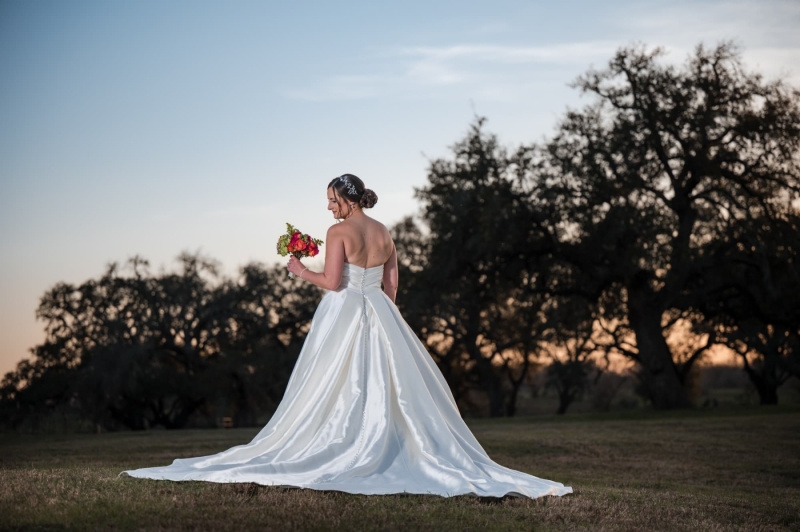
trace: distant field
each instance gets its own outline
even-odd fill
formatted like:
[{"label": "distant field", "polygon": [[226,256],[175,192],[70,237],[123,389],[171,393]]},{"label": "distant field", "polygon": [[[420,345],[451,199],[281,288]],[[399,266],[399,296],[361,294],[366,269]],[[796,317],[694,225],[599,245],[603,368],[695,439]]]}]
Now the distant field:
[{"label": "distant field", "polygon": [[446,499],[436,496],[368,496],[234,484],[180,483],[116,477],[121,470],[170,463],[174,458],[210,454],[250,440],[259,429],[160,431],[90,435],[33,435],[0,434],[0,530],[18,530],[403,530],[800,530],[800,407],[779,407],[700,410],[664,413],[636,411],[623,414],[467,421],[492,458],[504,465],[573,486],[574,493],[565,497],[484,499],[463,496]]}]

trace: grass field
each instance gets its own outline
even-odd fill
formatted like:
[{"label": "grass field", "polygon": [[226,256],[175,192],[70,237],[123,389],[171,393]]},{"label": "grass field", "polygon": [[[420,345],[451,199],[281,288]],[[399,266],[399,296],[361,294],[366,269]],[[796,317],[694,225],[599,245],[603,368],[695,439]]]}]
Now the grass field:
[{"label": "grass field", "polygon": [[258,429],[159,431],[89,435],[0,435],[0,529],[12,530],[471,530],[800,530],[800,407],[698,410],[666,413],[636,412],[625,414],[467,421],[491,457],[501,464],[573,486],[574,493],[563,497],[483,499],[466,496],[450,498],[415,495],[363,496],[335,492],[265,487],[249,484],[178,483],[116,477],[122,469],[168,464],[174,458],[210,454],[250,440]]}]

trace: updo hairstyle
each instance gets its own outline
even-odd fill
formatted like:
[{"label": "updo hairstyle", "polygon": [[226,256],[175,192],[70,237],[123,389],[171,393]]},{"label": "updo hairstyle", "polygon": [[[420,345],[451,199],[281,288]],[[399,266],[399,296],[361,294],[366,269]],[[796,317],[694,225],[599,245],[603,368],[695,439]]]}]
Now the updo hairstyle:
[{"label": "updo hairstyle", "polygon": [[375,192],[370,189],[366,189],[362,180],[353,174],[344,174],[330,181],[328,188],[333,188],[335,192],[338,196],[359,204],[363,209],[372,208],[377,202],[378,198]]}]

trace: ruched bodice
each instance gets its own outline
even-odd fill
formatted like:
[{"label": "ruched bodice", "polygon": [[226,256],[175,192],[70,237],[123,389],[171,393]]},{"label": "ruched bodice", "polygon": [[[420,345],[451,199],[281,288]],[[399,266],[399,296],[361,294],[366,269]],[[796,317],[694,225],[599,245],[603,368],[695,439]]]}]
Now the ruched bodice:
[{"label": "ruched bodice", "polygon": [[345,262],[339,289],[344,288],[359,291],[364,291],[370,288],[380,288],[383,275],[383,265],[367,268]]}]

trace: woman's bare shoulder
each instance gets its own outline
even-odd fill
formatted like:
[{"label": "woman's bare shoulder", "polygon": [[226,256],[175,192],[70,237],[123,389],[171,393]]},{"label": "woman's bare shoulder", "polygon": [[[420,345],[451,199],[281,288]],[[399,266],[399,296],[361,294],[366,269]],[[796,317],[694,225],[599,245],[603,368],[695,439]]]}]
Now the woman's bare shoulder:
[{"label": "woman's bare shoulder", "polygon": [[394,241],[391,232],[384,224],[380,224],[381,233],[384,244],[389,247],[394,248]]},{"label": "woman's bare shoulder", "polygon": [[383,246],[391,247],[393,250],[394,242],[391,233],[387,227],[382,223],[375,220],[375,228],[380,236],[378,237],[382,242]]},{"label": "woman's bare shoulder", "polygon": [[332,237],[341,236],[343,233],[343,227],[342,229],[343,222],[335,223],[330,226],[327,231],[327,238],[329,239]]},{"label": "woman's bare shoulder", "polygon": [[390,234],[388,229],[384,224],[377,220],[371,217],[367,216],[367,217],[373,225],[373,227],[377,228],[377,229],[386,234]]}]

